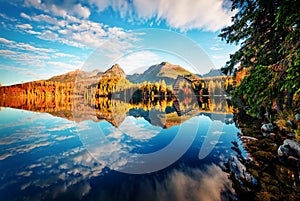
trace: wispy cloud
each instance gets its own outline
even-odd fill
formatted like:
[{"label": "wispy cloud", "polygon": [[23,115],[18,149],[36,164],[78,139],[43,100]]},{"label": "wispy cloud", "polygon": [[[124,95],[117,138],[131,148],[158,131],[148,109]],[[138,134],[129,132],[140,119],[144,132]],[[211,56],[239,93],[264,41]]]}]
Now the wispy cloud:
[{"label": "wispy cloud", "polygon": [[65,53],[57,52],[59,53],[56,53],[52,56],[55,57],[66,57],[73,58],[77,56]]},{"label": "wispy cloud", "polygon": [[20,15],[21,17],[26,19],[31,20],[31,17],[28,15],[22,12]]},{"label": "wispy cloud", "polygon": [[59,20],[55,18],[45,14],[39,14],[41,15],[37,15],[30,18],[31,20],[39,22],[45,22],[52,25],[64,26],[65,24],[63,20]]},{"label": "wispy cloud", "polygon": [[39,53],[44,53],[55,52],[55,50],[50,48],[42,48],[36,47],[32,45],[25,43],[21,42],[17,42],[10,40],[9,40],[5,38],[0,38],[0,46],[2,42],[6,47],[14,49],[19,50],[33,51]]},{"label": "wispy cloud", "polygon": [[0,43],[12,43],[13,41],[5,39],[6,38],[0,38]]},{"label": "wispy cloud", "polygon": [[217,51],[223,50],[223,48],[212,46],[214,47],[210,47],[210,50]]},{"label": "wispy cloud", "polygon": [[226,57],[223,55],[212,55],[211,58],[216,59],[224,59]]},{"label": "wispy cloud", "polygon": [[26,32],[33,35],[41,35],[41,32],[30,30],[25,30],[25,32]]},{"label": "wispy cloud", "polygon": [[126,16],[134,20],[145,21],[154,20],[158,23],[161,21],[165,21],[171,27],[179,29],[183,31],[191,29],[202,29],[212,31],[216,31],[225,26],[231,24],[231,16],[236,12],[231,12],[228,8],[228,2],[225,0],[212,0],[208,1],[204,0],[200,0],[196,1],[192,0],[161,0],[151,1],[137,0],[129,2],[129,1],[118,0],[114,1],[107,0],[99,2],[94,0],[89,0],[90,3],[98,7],[100,11],[104,11],[108,6],[119,12],[122,17]]},{"label": "wispy cloud", "polygon": [[76,66],[78,65],[76,65],[64,62],[52,61],[47,62],[47,64],[51,66],[53,67],[51,68],[66,69],[77,69],[81,67],[81,65]]},{"label": "wispy cloud", "polygon": [[[138,120],[133,117],[126,117],[125,119],[118,128],[119,129],[127,135],[131,137],[132,139],[137,140],[148,140],[154,137],[159,133],[161,132],[162,128],[154,126],[153,126],[148,122],[145,120],[139,122],[139,124],[138,125]],[[151,128],[151,129],[149,128],[150,126]]]},{"label": "wispy cloud", "polygon": [[11,21],[17,21],[17,19],[9,17],[5,14],[1,13],[0,12],[0,17],[6,20]]},{"label": "wispy cloud", "polygon": [[53,15],[64,17],[69,14],[74,15],[76,15],[83,18],[87,18],[89,17],[91,13],[89,9],[85,6],[84,6],[80,3],[78,3],[74,4],[73,1],[64,1],[59,4],[56,4],[51,1],[43,1],[43,2],[39,0],[25,0],[24,5],[28,7],[33,7],[37,9],[44,10],[45,12],[55,14]]},{"label": "wispy cloud", "polygon": [[29,44],[23,43],[14,43],[14,46],[10,46],[13,48],[15,47],[17,49],[30,51],[39,52],[44,52],[48,53],[51,52],[55,52],[55,50],[48,48],[41,48],[35,47]]},{"label": "wispy cloud", "polygon": [[[43,67],[44,65],[44,64],[43,60],[47,60],[51,58],[50,57],[46,55],[42,55],[34,54],[26,52],[21,53],[16,51],[8,50],[0,50],[0,56],[4,57],[17,62],[19,64],[23,65],[39,67]],[[6,70],[8,70],[10,71],[14,69],[6,68]]]},{"label": "wispy cloud", "polygon": [[[40,24],[37,31],[34,27],[30,30],[24,30],[28,33],[35,35],[39,38],[45,40],[54,41],[71,46],[82,48],[96,48],[103,44],[106,41],[111,38],[122,40],[133,37],[133,34],[130,33],[119,27],[110,27],[101,23],[94,22],[86,19],[81,19],[67,14],[62,18],[58,19],[58,18],[46,14],[42,14],[30,16],[25,13],[21,13],[20,16],[26,20],[38,22]],[[25,26],[19,25],[19,28],[25,28]]]},{"label": "wispy cloud", "polygon": [[0,64],[0,70],[8,70],[14,72],[22,72],[23,70],[23,72],[27,70],[25,69],[24,68],[10,65],[6,65]]},{"label": "wispy cloud", "polygon": [[71,123],[69,124],[62,124],[58,126],[56,125],[52,128],[47,129],[50,131],[60,131],[69,129],[75,126]]},{"label": "wispy cloud", "polygon": [[220,201],[226,199],[234,199],[234,191],[232,187],[231,181],[228,179],[228,175],[221,170],[221,168],[213,164],[208,166],[203,170],[195,169],[175,170],[171,172],[168,176],[162,183],[157,181],[156,184],[156,189],[150,188],[149,191],[154,190],[154,195],[160,195],[155,199],[152,200],[168,200],[171,196],[173,200],[181,201],[204,200],[213,200]]},{"label": "wispy cloud", "polygon": [[2,56],[9,57],[11,55],[15,55],[18,53],[10,50],[0,50],[0,55]]},{"label": "wispy cloud", "polygon": [[153,64],[160,63],[162,60],[162,58],[153,52],[144,50],[143,51],[135,52],[131,54],[127,55],[116,61],[125,71],[128,74],[140,73],[146,70],[149,66],[149,64]]},{"label": "wispy cloud", "polygon": [[16,25],[16,27],[22,29],[23,30],[28,29],[32,29],[32,26],[29,24],[18,24],[20,25]]},{"label": "wispy cloud", "polygon": [[13,156],[13,154],[11,153],[5,153],[1,155],[0,156],[0,161],[5,159],[11,156]]},{"label": "wispy cloud", "polygon": [[42,67],[45,66],[45,61],[49,60],[52,57],[49,55],[57,51],[55,50],[50,48],[46,48],[36,47],[30,44],[19,42],[14,41],[3,38],[0,38],[0,48],[5,48],[1,50],[0,51],[0,56],[9,59],[18,63],[19,65],[26,66]]}]

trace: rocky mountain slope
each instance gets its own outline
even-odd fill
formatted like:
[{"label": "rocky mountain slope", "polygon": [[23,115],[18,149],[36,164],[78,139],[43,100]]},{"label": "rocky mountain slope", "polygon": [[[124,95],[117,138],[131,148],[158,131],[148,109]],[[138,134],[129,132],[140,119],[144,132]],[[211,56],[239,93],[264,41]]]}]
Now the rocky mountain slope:
[{"label": "rocky mountain slope", "polygon": [[150,66],[144,73],[140,74],[127,75],[127,77],[126,77],[130,82],[135,83],[141,83],[145,81],[153,82],[157,82],[164,79],[167,84],[172,84],[179,74],[180,75],[191,75],[192,73],[178,65],[174,65],[168,62],[162,62],[162,63]]}]

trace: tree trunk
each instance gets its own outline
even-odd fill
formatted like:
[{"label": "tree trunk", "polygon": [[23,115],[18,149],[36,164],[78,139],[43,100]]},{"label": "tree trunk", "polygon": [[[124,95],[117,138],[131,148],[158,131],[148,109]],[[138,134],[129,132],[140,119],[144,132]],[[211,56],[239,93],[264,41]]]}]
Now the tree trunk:
[{"label": "tree trunk", "polygon": [[282,93],[279,93],[276,99],[276,104],[278,112],[279,111],[283,111],[284,96],[285,95],[281,92]]},{"label": "tree trunk", "polygon": [[294,91],[292,88],[290,91],[289,89],[287,93],[286,108],[288,108],[288,109],[292,107],[293,99]]}]

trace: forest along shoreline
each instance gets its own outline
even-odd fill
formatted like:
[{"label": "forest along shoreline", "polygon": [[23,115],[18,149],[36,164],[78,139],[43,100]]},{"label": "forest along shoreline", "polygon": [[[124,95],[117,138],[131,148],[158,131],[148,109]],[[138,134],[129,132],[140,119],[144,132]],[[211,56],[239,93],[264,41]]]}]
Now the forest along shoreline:
[{"label": "forest along shoreline", "polygon": [[[99,103],[104,102],[100,99],[113,99],[125,102],[137,107],[142,105],[144,108],[147,102],[148,107],[159,105],[166,109],[166,104],[176,100],[180,103],[181,109],[191,106],[190,102],[196,99],[193,104],[199,105],[200,110],[232,113],[232,106],[225,106],[214,100],[224,98],[223,88],[228,89],[232,89],[232,76],[225,76],[220,73],[220,76],[208,77],[193,74],[179,66],[171,64],[168,62],[161,62],[163,63],[150,66],[149,69],[142,74],[126,75],[121,67],[116,64],[104,72],[97,70],[88,72],[77,70],[61,75],[55,76],[47,80],[42,80],[7,86],[0,86],[0,106],[16,108],[40,112],[47,112],[57,116],[64,116],[72,121],[72,111],[78,111],[82,117],[87,116],[91,117],[99,107]],[[210,97],[216,96],[218,97],[211,100]]]},{"label": "forest along shoreline", "polygon": [[[229,159],[226,165],[226,171],[230,173],[230,177],[233,182],[234,187],[238,196],[242,200],[299,200],[299,167],[299,156],[300,152],[299,143],[299,125],[300,121],[299,100],[299,96],[294,96],[294,106],[290,109],[281,111],[276,108],[276,100],[273,104],[273,108],[269,109],[261,106],[256,114],[250,112],[250,108],[245,103],[242,96],[238,97],[236,94],[243,80],[246,80],[249,75],[245,71],[235,72],[234,78],[203,78],[191,85],[193,89],[198,89],[200,95],[204,89],[212,95],[220,91],[220,86],[224,87],[226,92],[231,95],[235,109],[229,108],[226,112],[234,112],[234,120],[237,127],[242,131],[237,135],[243,143],[242,145],[249,155],[246,157],[242,156],[242,150],[237,142],[232,142],[232,148],[237,154]],[[1,96],[0,100],[1,106],[25,109],[40,112],[47,112],[53,115],[62,117],[73,120],[72,111],[74,104],[84,108],[85,113],[82,119],[91,118],[91,114],[95,114],[95,103],[98,103],[101,98],[97,98],[98,94],[105,91],[105,93],[118,88],[113,86],[103,89],[102,85],[106,80],[101,80],[98,85],[87,83],[80,80],[80,85],[75,85],[74,80],[80,72],[72,73],[63,76],[64,84],[59,80],[39,81],[0,88]],[[150,101],[153,92],[154,100],[157,94],[165,91],[168,95],[167,87],[161,87],[166,84],[155,85],[148,82],[140,84],[141,90],[135,90],[141,94],[146,94]],[[217,108],[222,108],[217,103],[209,102],[203,109],[216,111]],[[185,84],[178,84],[182,98],[189,90],[184,90]],[[149,106],[153,108],[153,104],[160,104],[158,100]],[[207,88],[200,89],[199,86],[207,86]],[[71,77],[72,79],[65,79],[65,77]],[[111,80],[114,76],[109,77]],[[164,98],[170,97],[165,95]],[[183,77],[179,77],[184,81]],[[169,87],[170,91],[174,91]]]}]

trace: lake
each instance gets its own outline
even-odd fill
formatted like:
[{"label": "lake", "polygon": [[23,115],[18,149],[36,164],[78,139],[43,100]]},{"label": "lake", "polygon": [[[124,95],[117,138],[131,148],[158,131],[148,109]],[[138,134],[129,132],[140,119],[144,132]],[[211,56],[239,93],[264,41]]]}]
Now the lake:
[{"label": "lake", "polygon": [[[225,111],[212,110],[206,111],[198,106],[187,105],[183,108],[184,101],[177,106],[175,102],[160,102],[156,100],[140,104],[126,103],[116,100],[100,99],[95,105],[91,106],[81,102],[73,103],[72,107],[56,106],[32,107],[32,103],[27,103],[21,107],[2,103],[0,114],[0,200],[99,200],[103,201],[118,200],[209,200],[233,200],[237,199],[231,182],[228,178],[228,174],[224,170],[226,161],[237,153],[232,149],[234,142],[243,150],[242,144],[237,134],[239,130],[232,121],[233,115]],[[215,101],[211,100],[210,105]]]}]

